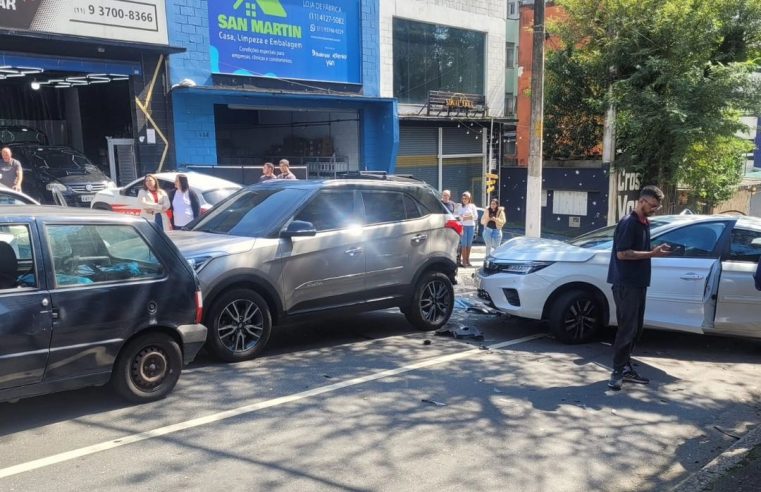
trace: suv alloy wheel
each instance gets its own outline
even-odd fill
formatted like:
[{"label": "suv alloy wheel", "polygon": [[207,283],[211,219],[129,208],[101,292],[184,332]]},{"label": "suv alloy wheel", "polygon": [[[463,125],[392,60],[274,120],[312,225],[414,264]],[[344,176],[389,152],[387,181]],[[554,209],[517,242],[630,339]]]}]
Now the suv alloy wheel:
[{"label": "suv alloy wheel", "polygon": [[454,290],[451,280],[443,273],[432,271],[423,274],[416,285],[412,302],[403,312],[410,323],[420,330],[431,330],[438,329],[448,321],[452,313],[454,305]]},{"label": "suv alloy wheel", "polygon": [[235,362],[250,359],[262,352],[268,341],[271,333],[272,323],[270,311],[266,302],[259,294],[249,289],[235,289],[225,293],[215,301],[210,310],[207,322],[209,332],[207,340],[207,348],[215,357],[228,362]]}]

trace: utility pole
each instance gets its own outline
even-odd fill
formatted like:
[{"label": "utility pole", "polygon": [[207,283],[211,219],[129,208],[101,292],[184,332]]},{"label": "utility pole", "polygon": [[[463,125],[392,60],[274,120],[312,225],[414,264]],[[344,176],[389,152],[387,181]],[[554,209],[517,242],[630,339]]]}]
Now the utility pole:
[{"label": "utility pole", "polygon": [[525,234],[529,237],[541,237],[541,204],[542,182],[543,136],[543,87],[544,73],[545,9],[544,0],[534,0],[534,18],[531,87],[531,107],[530,140],[526,202],[526,219]]},{"label": "utility pole", "polygon": [[618,199],[618,173],[614,170],[615,150],[615,126],[616,112],[612,97],[612,84],[608,90],[609,100],[604,123],[603,145],[602,156],[603,165],[609,165],[608,215],[607,220],[607,225],[613,225],[617,223],[618,219],[617,215]]}]

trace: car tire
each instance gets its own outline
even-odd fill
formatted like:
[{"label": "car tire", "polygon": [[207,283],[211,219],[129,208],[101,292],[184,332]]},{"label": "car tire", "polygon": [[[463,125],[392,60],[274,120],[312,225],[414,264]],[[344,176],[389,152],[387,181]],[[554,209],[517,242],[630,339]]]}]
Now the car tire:
[{"label": "car tire", "polygon": [[251,289],[235,289],[224,293],[214,301],[207,317],[208,332],[206,345],[209,352],[215,357],[223,361],[234,362],[248,360],[256,357],[263,351],[271,335],[272,321],[269,306],[261,296]]},{"label": "car tire", "polygon": [[560,341],[570,344],[585,343],[592,339],[599,331],[602,325],[603,307],[597,297],[593,293],[583,290],[572,290],[561,295],[554,300],[549,312],[549,323],[552,334]]},{"label": "car tire", "polygon": [[97,202],[92,205],[92,209],[101,210],[112,211],[112,207],[108,204],[101,202]]},{"label": "car tire", "polygon": [[180,376],[183,363],[182,353],[178,343],[167,334],[159,333],[150,333],[134,339],[126,344],[120,352],[117,358],[111,380],[112,385],[118,395],[131,402],[140,403],[155,401],[164,398],[175,386]]},{"label": "car tire", "polygon": [[425,331],[437,329],[444,325],[449,320],[454,307],[454,289],[450,278],[445,274],[438,272],[426,272],[421,277],[415,287],[411,304],[401,309],[408,321],[417,328]]}]

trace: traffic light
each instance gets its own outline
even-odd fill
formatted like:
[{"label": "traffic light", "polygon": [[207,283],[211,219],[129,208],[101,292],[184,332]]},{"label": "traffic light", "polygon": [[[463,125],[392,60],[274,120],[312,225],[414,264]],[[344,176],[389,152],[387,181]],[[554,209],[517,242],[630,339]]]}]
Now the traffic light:
[{"label": "traffic light", "polygon": [[499,176],[493,173],[486,173],[486,190],[487,194],[493,193],[496,187]]}]

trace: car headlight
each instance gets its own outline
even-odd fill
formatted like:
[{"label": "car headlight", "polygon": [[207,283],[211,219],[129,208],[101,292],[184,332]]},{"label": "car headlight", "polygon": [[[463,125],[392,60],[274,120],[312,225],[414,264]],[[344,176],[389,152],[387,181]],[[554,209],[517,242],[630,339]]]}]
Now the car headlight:
[{"label": "car headlight", "polygon": [[186,258],[187,261],[196,273],[197,273],[204,267],[213,259],[219,255],[200,255]]},{"label": "car headlight", "polygon": [[66,192],[67,190],[67,186],[61,183],[53,182],[46,184],[46,190],[53,192],[55,191],[62,192]]},{"label": "car headlight", "polygon": [[555,262],[539,261],[528,261],[522,262],[516,261],[508,262],[510,261],[487,260],[484,263],[484,271],[491,273],[508,273],[522,275],[533,273],[542,269],[554,263]]}]

